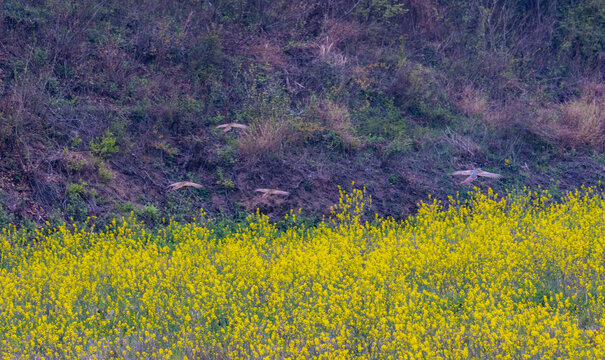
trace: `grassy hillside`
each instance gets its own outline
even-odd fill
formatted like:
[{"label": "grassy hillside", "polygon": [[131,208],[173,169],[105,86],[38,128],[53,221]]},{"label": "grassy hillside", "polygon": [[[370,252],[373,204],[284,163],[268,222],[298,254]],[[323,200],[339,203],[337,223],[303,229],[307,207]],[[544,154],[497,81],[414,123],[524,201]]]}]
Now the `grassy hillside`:
[{"label": "grassy hillside", "polygon": [[266,216],[250,216],[247,225],[218,234],[203,215],[193,224],[173,224],[154,233],[132,220],[97,231],[69,226],[31,233],[32,241],[6,230],[0,236],[0,352],[2,359],[242,359],[258,358],[379,359],[395,358],[452,359],[597,359],[605,357],[604,313],[605,198],[592,190],[581,190],[557,204],[547,192],[526,192],[502,197],[478,194],[445,210],[437,203],[424,204],[415,217],[403,223],[381,218],[371,223],[359,221],[365,205],[361,190],[345,195],[330,219],[315,226],[302,225],[294,213],[272,225]]},{"label": "grassy hillside", "polygon": [[[94,215],[99,223],[132,211],[153,226],[169,216],[190,220],[202,207],[217,217],[238,218],[256,208],[274,217],[301,207],[308,218],[320,216],[338,199],[337,185],[348,186],[353,181],[367,188],[373,197],[374,211],[399,218],[409,215],[429,193],[442,200],[462,189],[449,172],[482,164],[486,170],[504,174],[504,180],[482,180],[478,185],[504,188],[541,185],[556,195],[567,189],[603,180],[605,140],[605,6],[600,0],[479,0],[394,1],[390,0],[281,1],[205,0],[172,1],[6,0],[0,8],[0,227],[14,221],[29,227],[70,218],[79,223]],[[199,182],[204,188],[167,193],[167,184],[184,180]],[[277,188],[290,192],[288,198],[260,197],[255,188]],[[224,133],[215,126],[231,122],[245,123],[250,129]]]}]

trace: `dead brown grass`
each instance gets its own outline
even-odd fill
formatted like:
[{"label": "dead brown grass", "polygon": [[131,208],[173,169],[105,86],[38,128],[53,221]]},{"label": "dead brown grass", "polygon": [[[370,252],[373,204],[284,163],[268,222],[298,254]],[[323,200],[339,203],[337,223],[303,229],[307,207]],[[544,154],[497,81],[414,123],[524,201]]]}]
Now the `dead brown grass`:
[{"label": "dead brown grass", "polygon": [[270,118],[266,119],[260,119],[254,122],[240,139],[238,144],[241,155],[248,158],[257,157],[263,157],[270,154],[278,153],[289,139],[291,134],[291,130],[285,120],[279,119]]},{"label": "dead brown grass", "polygon": [[247,54],[252,56],[258,60],[262,62],[270,65],[272,69],[286,69],[288,65],[284,57],[282,49],[278,45],[273,43],[268,40],[262,40],[257,44],[252,45],[247,48]]},{"label": "dead brown grass", "polygon": [[328,26],[327,34],[329,38],[337,45],[350,43],[351,42],[356,41],[362,32],[360,27],[355,23],[344,20],[329,19],[327,22],[327,28]]},{"label": "dead brown grass", "polygon": [[468,116],[483,119],[488,115],[488,106],[486,96],[482,94],[478,91],[470,86],[466,86],[460,95],[458,100],[457,105],[461,112]]},{"label": "dead brown grass", "polygon": [[319,107],[321,119],[325,127],[338,134],[345,147],[349,149],[356,149],[360,147],[361,141],[354,134],[353,126],[350,119],[350,115],[347,107],[328,100],[319,103]]},{"label": "dead brown grass", "polygon": [[566,102],[560,105],[551,104],[539,110],[537,120],[538,127],[537,132],[549,140],[555,140],[560,142],[565,145],[573,147],[584,146],[589,146],[600,150],[605,149],[605,84],[594,81],[587,81],[582,85],[581,95],[577,98]]},{"label": "dead brown grass", "polygon": [[348,59],[343,53],[339,51],[335,44],[334,40],[327,35],[322,42],[317,45],[319,50],[318,55],[321,60],[339,68],[344,68],[347,63]]},{"label": "dead brown grass", "polygon": [[467,155],[474,156],[481,151],[481,147],[470,138],[466,136],[460,134],[448,127],[444,131],[441,139],[451,145],[456,155],[464,156]]},{"label": "dead brown grass", "polygon": [[471,86],[465,86],[460,94],[456,94],[457,89],[448,89],[449,96],[456,99],[456,106],[463,114],[476,119],[490,126],[498,128],[510,127],[521,124],[527,109],[527,102],[517,97],[513,97],[506,99],[496,99],[490,98],[484,90],[478,89]]}]

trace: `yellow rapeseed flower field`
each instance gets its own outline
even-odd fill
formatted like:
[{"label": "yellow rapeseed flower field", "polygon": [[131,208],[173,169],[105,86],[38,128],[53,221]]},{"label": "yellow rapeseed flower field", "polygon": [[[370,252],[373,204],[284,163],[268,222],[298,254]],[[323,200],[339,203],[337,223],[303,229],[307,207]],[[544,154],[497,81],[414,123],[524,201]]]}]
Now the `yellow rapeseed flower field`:
[{"label": "yellow rapeseed flower field", "polygon": [[134,220],[118,223],[103,229],[80,229],[73,225],[39,231],[23,238],[13,229],[5,229],[0,236],[0,359],[303,359],[310,358],[333,359],[605,359],[604,310],[605,290],[605,199],[593,189],[581,189],[557,203],[546,192],[523,191],[521,195],[500,197],[476,192],[469,201],[450,200],[455,205],[445,208],[437,202],[422,205],[417,215],[404,222],[378,218],[370,223],[360,220],[364,209],[363,191],[344,194],[334,209],[334,217],[310,228],[301,224],[292,212],[283,223],[289,224],[285,231],[260,215],[250,218],[250,225],[228,231],[226,236],[217,236],[202,219],[190,224],[172,224],[152,234]]}]

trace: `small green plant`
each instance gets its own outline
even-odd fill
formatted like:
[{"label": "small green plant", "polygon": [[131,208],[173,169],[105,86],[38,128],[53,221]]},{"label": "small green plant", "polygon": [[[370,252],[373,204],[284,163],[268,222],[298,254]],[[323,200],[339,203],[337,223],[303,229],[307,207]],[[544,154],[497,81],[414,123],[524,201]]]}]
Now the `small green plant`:
[{"label": "small green plant", "polygon": [[88,196],[87,188],[88,184],[84,182],[69,184],[66,187],[66,194],[67,200],[66,209],[66,215],[71,218],[75,221],[81,222],[85,221],[88,216],[88,211],[85,200]]},{"label": "small green plant", "polygon": [[82,142],[82,140],[77,133],[76,133],[74,137],[72,139],[72,146],[73,148],[77,148]]},{"label": "small green plant", "polygon": [[228,143],[228,144],[217,149],[216,152],[219,157],[222,161],[223,163],[232,165],[235,164],[236,160],[237,152],[237,142],[233,145],[232,145]]},{"label": "small green plant", "polygon": [[3,229],[8,228],[9,225],[14,223],[14,218],[12,214],[5,211],[1,203],[0,204],[0,231]]},{"label": "small green plant", "polygon": [[107,130],[101,138],[97,138],[90,143],[90,148],[93,153],[101,158],[106,158],[112,155],[117,153],[119,151],[119,147],[116,143],[116,138],[113,133]]},{"label": "small green plant", "polygon": [[135,206],[132,202],[128,201],[126,202],[122,202],[114,201],[114,208],[118,213],[122,215],[126,215],[132,212],[134,212],[135,208]]},{"label": "small green plant", "polygon": [[26,218],[22,219],[19,225],[19,227],[23,232],[27,233],[31,233],[36,230],[38,226],[36,222],[30,219]]},{"label": "small green plant", "polygon": [[235,184],[230,180],[226,178],[221,167],[217,167],[217,177],[219,178],[216,182],[216,183],[225,187],[226,188],[230,189],[234,189],[235,188]]},{"label": "small green plant", "polygon": [[159,209],[153,205],[148,204],[141,209],[135,212],[136,217],[144,222],[147,226],[154,227],[159,224],[161,219]]},{"label": "small green plant", "polygon": [[153,145],[154,148],[158,150],[162,151],[162,153],[166,154],[169,160],[172,161],[179,153],[179,149],[165,141],[166,140],[159,140],[161,141],[156,141]]},{"label": "small green plant", "polygon": [[97,168],[98,174],[101,178],[101,182],[105,184],[109,183],[112,180],[113,176],[112,172],[107,166],[107,164],[103,161],[99,161],[97,164]]},{"label": "small green plant", "polygon": [[68,184],[66,187],[66,192],[68,197],[81,197],[85,195],[85,190],[88,185],[86,182],[82,182],[78,183]]},{"label": "small green plant", "polygon": [[81,171],[88,163],[86,159],[82,155],[75,152],[70,152],[66,146],[63,150],[63,157],[65,160],[65,166],[67,170],[73,173],[77,173]]},{"label": "small green plant", "polygon": [[364,4],[355,8],[355,14],[361,18],[365,19],[372,18],[379,22],[391,23],[392,19],[393,19],[400,15],[407,13],[410,9],[405,8],[403,3],[384,0],[373,0],[362,3]]}]

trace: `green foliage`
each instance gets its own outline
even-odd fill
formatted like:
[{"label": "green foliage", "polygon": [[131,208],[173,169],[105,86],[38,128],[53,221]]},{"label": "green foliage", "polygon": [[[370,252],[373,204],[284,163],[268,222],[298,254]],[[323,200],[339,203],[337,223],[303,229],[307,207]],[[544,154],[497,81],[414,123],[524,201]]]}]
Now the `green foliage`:
[{"label": "green foliage", "polygon": [[66,160],[65,165],[67,170],[73,173],[77,173],[81,171],[88,163],[85,158],[77,157],[72,155],[67,148],[63,148],[63,158]]},{"label": "green foliage", "polygon": [[407,131],[407,127],[406,120],[400,109],[395,106],[393,100],[384,96],[378,96],[370,106],[360,109],[352,114],[357,125],[358,133],[363,136],[379,136],[384,138],[391,139],[398,137],[400,133]]},{"label": "green foliage", "polygon": [[383,21],[386,23],[390,23],[395,18],[408,12],[408,10],[401,1],[395,0],[364,0],[355,9],[355,14],[361,18],[366,19],[373,19],[377,21]]},{"label": "green foliage", "polygon": [[564,54],[571,59],[583,61],[592,64],[600,60],[602,62],[605,55],[605,3],[601,0],[584,0],[580,1],[568,1],[569,5],[562,8],[561,20],[557,38],[559,47]]},{"label": "green foliage", "polygon": [[217,167],[216,172],[218,179],[216,182],[217,184],[222,186],[228,189],[235,189],[235,184],[229,179],[225,176],[223,168],[219,167]]},{"label": "green foliage", "polygon": [[75,221],[79,222],[83,222],[87,219],[88,215],[88,211],[87,206],[85,200],[89,194],[87,189],[88,185],[86,182],[81,182],[79,183],[74,183],[66,185],[66,195],[67,199],[66,210],[66,215]]},{"label": "green foliage", "polygon": [[3,229],[8,228],[9,224],[14,224],[14,218],[13,214],[10,213],[5,210],[2,204],[2,201],[5,196],[3,191],[1,189],[0,192],[0,231]]},{"label": "green foliage", "polygon": [[136,102],[131,111],[130,117],[136,122],[144,122],[149,119],[149,115],[151,104],[149,99],[145,98]]},{"label": "green foliage", "polygon": [[218,71],[217,68],[225,60],[223,57],[221,43],[219,36],[213,33],[211,34],[205,34],[200,36],[195,44],[189,48],[187,58],[187,63],[189,71],[198,82],[203,85],[207,85],[209,80],[214,80],[213,77],[216,77]]},{"label": "green foliage", "polygon": [[430,103],[420,100],[416,100],[411,102],[408,109],[411,114],[422,118],[428,120],[429,123],[435,126],[440,126],[452,123],[458,119],[458,118],[451,110],[447,104],[439,103]]},{"label": "green foliage", "polygon": [[127,215],[135,211],[136,207],[133,203],[129,201],[125,202],[114,201],[114,204],[113,204],[115,211],[122,215]]},{"label": "green foliage", "polygon": [[122,215],[122,219],[132,219],[133,217],[142,222],[149,228],[154,228],[160,225],[162,222],[160,211],[156,206],[152,204],[148,204],[142,207],[133,203],[129,201],[125,202],[119,202],[115,201],[113,205],[114,209],[121,215]]},{"label": "green foliage", "polygon": [[111,171],[107,166],[107,164],[102,160],[97,162],[97,168],[98,174],[101,180],[101,182],[106,184],[110,182],[112,180],[113,176],[112,172]]},{"label": "green foliage", "polygon": [[28,4],[22,1],[8,0],[3,2],[3,6],[0,13],[4,19],[4,21],[12,27],[23,27],[29,30],[37,29],[46,23],[50,16],[47,8]]},{"label": "green foliage", "polygon": [[233,165],[236,163],[237,153],[237,143],[231,143],[235,140],[229,140],[228,139],[229,143],[217,149],[217,154],[223,164]]},{"label": "green foliage", "polygon": [[236,112],[236,119],[250,119],[254,122],[261,122],[270,119],[281,119],[288,118],[292,115],[290,110],[291,100],[289,96],[281,87],[280,80],[268,72],[268,69],[256,66],[251,66],[245,75],[247,84],[246,94],[244,96],[244,101],[241,109]]},{"label": "green foliage", "polygon": [[22,219],[19,225],[21,232],[26,234],[30,234],[34,232],[38,227],[38,226],[35,221],[32,220],[27,218],[23,218],[25,219]]},{"label": "green foliage", "polygon": [[164,140],[159,140],[161,141],[156,141],[153,145],[154,148],[158,150],[162,151],[163,154],[167,155],[167,157],[169,161],[173,161],[175,158],[179,153],[179,149]]},{"label": "green foliage", "polygon": [[88,185],[85,181],[80,183],[76,183],[70,184],[66,187],[66,193],[68,197],[68,198],[83,197],[85,194],[85,190]]},{"label": "green foliage", "polygon": [[77,133],[73,136],[72,141],[72,146],[73,148],[77,148],[82,142],[83,140],[80,138],[78,133]]},{"label": "green foliage", "polygon": [[135,213],[136,217],[144,222],[148,227],[154,227],[160,224],[160,213],[157,207],[153,206],[155,205],[148,204],[141,209]]},{"label": "green foliage", "polygon": [[105,133],[101,138],[97,138],[93,141],[91,141],[90,146],[92,152],[96,155],[103,159],[115,154],[119,151],[119,147],[116,143],[116,138],[112,132],[107,129]]},{"label": "green foliage", "polygon": [[398,136],[396,136],[393,140],[389,142],[385,150],[387,155],[394,155],[400,153],[405,153],[413,149],[414,141],[411,134],[409,134],[406,132],[399,132]]}]

